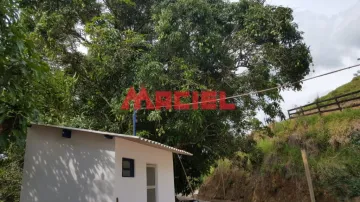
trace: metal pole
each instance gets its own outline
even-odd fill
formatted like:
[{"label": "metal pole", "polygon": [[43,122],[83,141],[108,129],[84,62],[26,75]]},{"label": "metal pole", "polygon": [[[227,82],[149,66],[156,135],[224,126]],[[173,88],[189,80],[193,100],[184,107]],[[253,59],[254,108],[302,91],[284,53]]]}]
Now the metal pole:
[{"label": "metal pole", "polygon": [[136,116],[137,110],[134,110],[133,117],[133,136],[136,136]]}]

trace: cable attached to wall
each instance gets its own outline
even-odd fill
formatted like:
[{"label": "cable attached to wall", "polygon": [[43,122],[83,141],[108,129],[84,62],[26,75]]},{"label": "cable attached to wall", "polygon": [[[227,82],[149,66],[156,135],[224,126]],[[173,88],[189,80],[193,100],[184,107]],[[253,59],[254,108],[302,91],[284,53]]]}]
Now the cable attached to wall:
[{"label": "cable attached to wall", "polygon": [[181,165],[186,178],[187,182],[192,194],[193,199],[194,197],[194,191],[189,180],[188,176],[187,175],[184,167],[180,157],[178,153],[177,156],[179,160]]}]

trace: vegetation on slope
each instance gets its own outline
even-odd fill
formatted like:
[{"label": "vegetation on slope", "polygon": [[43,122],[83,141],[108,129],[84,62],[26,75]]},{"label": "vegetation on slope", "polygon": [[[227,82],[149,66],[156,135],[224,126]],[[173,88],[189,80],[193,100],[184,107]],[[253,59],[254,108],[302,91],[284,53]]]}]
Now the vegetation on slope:
[{"label": "vegetation on slope", "polygon": [[330,92],[326,95],[319,98],[318,99],[319,101],[329,99],[333,97],[341,96],[342,95],[356,91],[359,91],[360,89],[360,76],[357,76],[350,82],[341,86]]},{"label": "vegetation on slope", "polygon": [[[287,148],[295,149],[301,147],[306,148],[309,155],[309,161],[314,177],[316,185],[326,189],[338,197],[342,198],[358,196],[360,195],[360,162],[360,141],[360,110],[350,110],[345,112],[335,113],[325,116],[311,116],[283,122],[274,125],[272,131],[275,135],[274,138],[269,138],[268,141],[273,141],[274,146],[271,152],[278,152],[283,155],[288,153],[287,158],[281,158],[280,163],[280,168],[286,163],[290,162],[293,168],[303,165],[299,153],[286,152]],[[303,175],[303,172],[296,172],[296,174]]]},{"label": "vegetation on slope", "polygon": [[[337,108],[338,106],[335,99],[332,99],[335,97],[342,96],[346,94],[352,93],[360,90],[360,76],[357,76],[350,82],[341,86],[330,92],[326,95],[315,99],[314,102],[317,102],[324,101],[319,104],[319,106],[324,106],[328,104],[330,104],[330,106],[322,108],[324,109],[322,110],[327,109]],[[352,105],[359,104],[359,100],[354,100],[347,102],[347,100],[354,98],[360,97],[360,93],[357,93],[349,95],[336,99],[339,101],[345,101],[339,105],[344,108],[349,107]],[[313,104],[303,108],[304,110],[309,109],[317,108],[317,104]],[[309,111],[305,113],[310,113],[315,111]],[[317,109],[314,110],[317,111]]]},{"label": "vegetation on slope", "polygon": [[[242,189],[246,192],[246,187],[251,187],[246,194],[250,194],[252,198],[262,196],[274,201],[287,200],[290,196],[292,201],[302,200],[308,196],[306,183],[300,149],[304,148],[307,152],[317,199],[321,201],[342,200],[360,196],[360,110],[348,110],[323,116],[317,115],[295,119],[273,124],[267,130],[257,131],[245,140],[250,147],[244,147],[229,161],[219,161],[219,165],[207,179],[201,188],[200,194],[213,193],[214,197],[239,200],[242,196],[230,194],[235,189]],[[228,175],[232,172],[232,178],[225,178],[225,184],[215,180]],[[254,181],[261,184],[262,191],[256,191],[256,183],[252,185]],[[220,184],[218,188],[211,183]],[[295,183],[299,183],[297,187],[293,187]],[[297,198],[296,194],[302,196]]]}]

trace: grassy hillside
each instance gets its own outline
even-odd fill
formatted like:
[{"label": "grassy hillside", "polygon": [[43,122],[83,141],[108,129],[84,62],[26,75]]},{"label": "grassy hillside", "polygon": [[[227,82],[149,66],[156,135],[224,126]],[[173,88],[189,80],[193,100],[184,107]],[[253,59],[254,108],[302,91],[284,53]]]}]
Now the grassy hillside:
[{"label": "grassy hillside", "polygon": [[[305,149],[307,153],[317,201],[345,201],[360,196],[360,110],[352,108],[327,114],[307,116],[272,124],[267,128],[255,132],[250,136],[246,137],[241,140],[239,151],[232,158],[219,160],[206,178],[200,189],[200,196],[207,200],[222,199],[240,201],[285,201],[310,201],[301,154],[301,149]],[[360,76],[350,82],[317,99],[320,101],[360,90]],[[348,107],[359,101],[353,101],[349,103],[343,103],[342,108]],[[359,93],[338,100],[344,100],[360,95]],[[320,105],[328,104],[335,101],[328,101]],[[308,109],[317,105],[306,107]]]},{"label": "grassy hillside", "polygon": [[[307,152],[316,195],[317,201],[340,201],[349,199],[360,195],[360,110],[354,109],[322,116],[318,115],[305,117],[273,124],[266,130],[258,131],[246,138],[240,150],[232,159],[219,161],[217,166],[207,178],[200,190],[200,195],[204,195],[208,198],[224,198],[228,200],[249,201],[260,199],[268,201],[310,201],[304,172],[300,149],[305,148]],[[338,92],[342,90],[337,88]]]},{"label": "grassy hillside", "polygon": [[318,99],[321,100],[325,100],[334,97],[360,90],[360,76],[356,77],[352,80],[352,81],[337,88],[326,95]]},{"label": "grassy hillside", "polygon": [[[352,81],[339,87],[336,89],[330,92],[326,95],[318,98],[313,101],[313,102],[325,101],[318,104],[320,105],[318,106],[325,106],[329,104],[331,104],[331,105],[320,109],[322,110],[322,111],[330,109],[338,108],[338,105],[336,104],[336,100],[332,98],[350,93],[360,90],[360,75],[359,77],[355,77]],[[350,107],[360,103],[360,98],[359,100],[355,100],[347,102],[344,102],[339,105],[343,108],[345,108]],[[302,108],[305,110],[314,109],[310,111],[306,111],[305,114],[307,114],[318,111],[316,103]],[[339,98],[338,101],[345,101],[360,96],[360,92],[358,93]],[[299,114],[303,111],[299,110]]]}]

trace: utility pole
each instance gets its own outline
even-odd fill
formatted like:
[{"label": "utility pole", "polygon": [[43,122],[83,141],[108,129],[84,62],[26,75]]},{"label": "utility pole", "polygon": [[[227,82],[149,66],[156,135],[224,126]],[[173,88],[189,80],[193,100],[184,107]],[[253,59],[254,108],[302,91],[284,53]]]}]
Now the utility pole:
[{"label": "utility pole", "polygon": [[309,168],[307,156],[306,151],[305,149],[301,149],[301,152],[304,165],[305,171],[306,176],[308,185],[309,191],[311,202],[315,202],[315,198],[313,186],[311,177],[310,168]]}]

